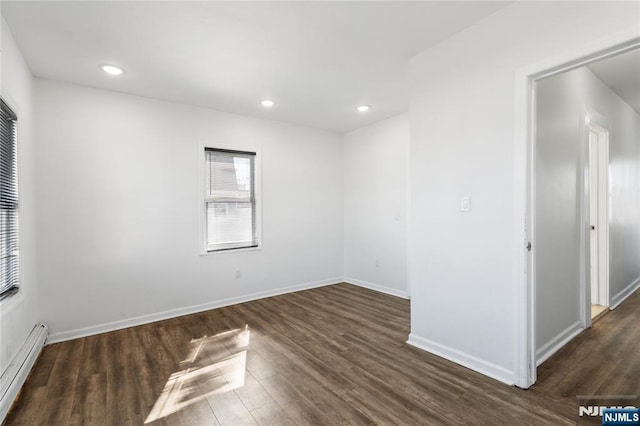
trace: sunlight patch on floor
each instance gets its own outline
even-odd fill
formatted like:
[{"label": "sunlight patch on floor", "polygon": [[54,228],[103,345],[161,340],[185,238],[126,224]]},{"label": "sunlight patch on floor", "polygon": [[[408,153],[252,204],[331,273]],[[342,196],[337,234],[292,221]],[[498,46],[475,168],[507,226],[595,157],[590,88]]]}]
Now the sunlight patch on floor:
[{"label": "sunlight patch on floor", "polygon": [[595,304],[592,304],[591,307],[591,318],[594,319],[607,310],[608,308],[604,306]]},{"label": "sunlight patch on floor", "polygon": [[228,392],[243,386],[245,381],[247,350],[250,340],[250,333],[248,325],[243,328],[220,333],[214,336],[201,338],[192,340],[189,356],[179,364],[182,369],[172,374],[167,381],[161,394],[146,419],[145,424],[166,417],[179,411],[212,395]]}]

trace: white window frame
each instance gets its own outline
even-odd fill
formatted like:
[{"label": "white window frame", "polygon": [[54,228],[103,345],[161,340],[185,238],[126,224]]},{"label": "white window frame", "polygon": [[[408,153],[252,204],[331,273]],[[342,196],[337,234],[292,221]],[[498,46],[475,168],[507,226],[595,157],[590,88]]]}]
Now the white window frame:
[{"label": "white window frame", "polygon": [[[18,205],[17,211],[18,217],[18,253],[18,284],[14,291],[8,293],[0,296],[0,304],[6,313],[10,307],[14,306],[13,303],[23,299],[24,273],[22,248],[24,216],[23,201],[23,182],[22,175],[23,171],[22,162],[22,155],[23,145],[20,141],[20,136],[22,133],[22,128],[23,124],[22,120],[16,119],[16,131],[17,135],[14,155],[16,156],[17,169]],[[3,90],[1,98],[10,110],[19,118],[23,114],[18,104],[7,91]]]},{"label": "white window frame", "polygon": [[[262,234],[262,190],[261,183],[262,179],[261,166],[261,154],[259,150],[252,147],[220,144],[207,142],[201,142],[198,147],[198,203],[199,227],[198,227],[200,255],[204,256],[209,255],[217,255],[251,251],[261,250],[263,245]],[[254,164],[255,194],[255,232],[258,243],[255,247],[236,248],[224,250],[209,251],[207,244],[207,207],[206,198],[207,194],[206,181],[206,171],[205,164],[206,160],[205,149],[215,149],[255,153]]]}]

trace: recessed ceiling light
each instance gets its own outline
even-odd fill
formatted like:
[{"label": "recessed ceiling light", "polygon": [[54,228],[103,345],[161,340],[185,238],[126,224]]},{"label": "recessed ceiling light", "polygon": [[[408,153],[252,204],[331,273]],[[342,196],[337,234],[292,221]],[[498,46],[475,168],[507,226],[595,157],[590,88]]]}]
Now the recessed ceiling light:
[{"label": "recessed ceiling light", "polygon": [[268,108],[273,107],[275,104],[276,103],[272,100],[268,99],[265,99],[261,101],[261,105]]},{"label": "recessed ceiling light", "polygon": [[112,75],[121,75],[125,72],[122,68],[112,65],[101,65],[101,69],[106,73]]},{"label": "recessed ceiling light", "polygon": [[361,105],[356,108],[358,112],[367,112],[370,108],[370,106],[368,105]]}]

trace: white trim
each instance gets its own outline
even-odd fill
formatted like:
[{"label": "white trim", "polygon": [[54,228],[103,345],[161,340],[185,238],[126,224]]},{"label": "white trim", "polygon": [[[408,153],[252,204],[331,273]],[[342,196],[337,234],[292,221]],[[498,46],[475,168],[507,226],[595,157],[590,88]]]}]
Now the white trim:
[{"label": "white trim", "polygon": [[560,349],[584,330],[581,321],[577,321],[553,338],[536,352],[537,367],[545,361]]},{"label": "white trim", "polygon": [[429,340],[411,333],[408,338],[407,343],[408,344],[436,355],[480,373],[509,385],[514,385],[516,380],[516,375],[514,371],[511,371],[493,363],[481,359],[458,350]]},{"label": "white trim", "polygon": [[181,316],[205,311],[246,302],[304,290],[342,283],[343,279],[340,277],[331,279],[323,280],[244,295],[170,310],[131,318],[123,320],[51,334],[46,342],[49,344],[99,334],[145,324]]},{"label": "white trim", "polygon": [[598,222],[600,236],[599,240],[600,258],[600,265],[599,269],[600,273],[599,289],[600,293],[598,296],[601,304],[608,307],[610,303],[610,266],[611,262],[610,237],[610,225],[612,216],[611,211],[611,194],[609,188],[611,137],[612,127],[605,129],[601,129],[599,139],[603,134],[605,137],[605,142],[599,145],[600,160],[599,169],[605,171],[600,173],[599,178],[599,187],[604,188],[604,196],[600,197],[598,209],[600,210],[599,223]]},{"label": "white trim", "polygon": [[349,277],[345,277],[343,282],[350,284],[358,286],[379,292],[384,293],[389,295],[406,299],[411,299],[408,291],[401,290],[372,283],[365,281]]},{"label": "white trim", "polygon": [[[536,382],[536,371],[532,364],[535,357],[535,323],[534,319],[535,303],[535,296],[533,283],[535,279],[535,249],[536,245],[533,218],[530,213],[534,208],[534,182],[533,178],[534,157],[531,153],[532,145],[528,142],[533,139],[533,115],[536,109],[531,107],[533,100],[533,92],[531,80],[526,71],[520,70],[515,72],[514,85],[514,177],[514,202],[513,209],[516,227],[514,235],[514,258],[513,279],[516,284],[514,294],[514,345],[514,363],[516,371],[516,385],[525,389]],[[533,251],[527,251],[527,243],[532,243]]]},{"label": "white trim", "polygon": [[4,422],[6,416],[27,378],[43,347],[47,336],[47,327],[43,324],[38,324],[33,329],[5,371],[0,378],[0,424]]},{"label": "white trim", "polygon": [[533,242],[533,253],[535,253],[535,242],[531,238],[534,234],[529,226],[532,222],[529,217],[533,210],[530,200],[532,196],[531,174],[532,118],[534,109],[532,103],[532,81],[584,65],[594,60],[604,58],[630,50],[640,45],[640,28],[632,26],[605,38],[580,46],[576,49],[532,65],[516,70],[514,82],[514,222],[517,228],[514,234],[514,256],[516,260],[513,270],[513,279],[516,286],[514,297],[517,303],[514,308],[513,317],[515,328],[515,355],[517,382],[518,387],[527,388],[536,381],[535,355],[535,280],[533,276],[532,257],[528,255],[523,245],[523,236],[520,232],[520,226],[525,226],[524,240]]},{"label": "white trim", "polygon": [[411,130],[411,116],[409,112],[408,116],[409,128],[409,143],[407,148],[406,161],[406,170],[405,174],[406,190],[405,194],[406,200],[406,205],[405,216],[406,220],[405,229],[405,245],[406,255],[405,259],[406,277],[407,295],[409,298],[412,290],[411,269],[410,259],[411,247],[411,178]]},{"label": "white trim", "polygon": [[22,292],[20,286],[17,293],[4,298],[0,300],[0,317],[9,314],[12,310],[24,303],[24,292]]},{"label": "white trim", "polygon": [[260,251],[263,248],[259,245],[256,247],[246,247],[224,250],[220,250],[208,251],[205,253],[200,253],[200,257],[201,256],[220,255],[226,253],[230,254],[242,252]]},{"label": "white trim", "polygon": [[626,287],[620,292],[616,295],[611,298],[611,304],[610,309],[612,310],[616,308],[636,291],[640,288],[640,277]]}]

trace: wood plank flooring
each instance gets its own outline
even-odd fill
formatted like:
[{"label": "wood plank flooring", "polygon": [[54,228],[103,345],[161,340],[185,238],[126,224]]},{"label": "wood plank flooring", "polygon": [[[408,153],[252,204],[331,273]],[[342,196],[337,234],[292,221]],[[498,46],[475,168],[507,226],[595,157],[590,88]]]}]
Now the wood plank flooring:
[{"label": "wood plank flooring", "polygon": [[[602,319],[588,336],[576,339],[564,353],[554,356],[540,368],[539,383],[529,392],[505,385],[443,359],[413,348],[405,343],[409,330],[409,301],[345,284],[341,284],[255,301],[76,340],[46,346],[5,424],[12,425],[191,425],[420,424],[457,425],[484,424],[535,425],[568,425],[576,423],[575,392],[604,391],[637,390],[640,297]],[[597,343],[607,327],[622,316],[622,331],[631,335],[605,336],[604,348]],[[593,373],[588,380],[582,375],[577,363]],[[627,385],[608,383],[617,374]],[[636,358],[633,364],[624,364],[630,353]],[[615,343],[616,339],[633,349],[623,349]],[[602,363],[605,356],[612,360],[609,368]]]},{"label": "wood plank flooring", "polygon": [[538,379],[532,390],[536,392],[560,398],[569,398],[574,400],[578,395],[623,395],[636,396],[635,403],[640,405],[640,291],[636,291],[625,302],[596,321],[591,328],[583,332],[538,368]]}]

